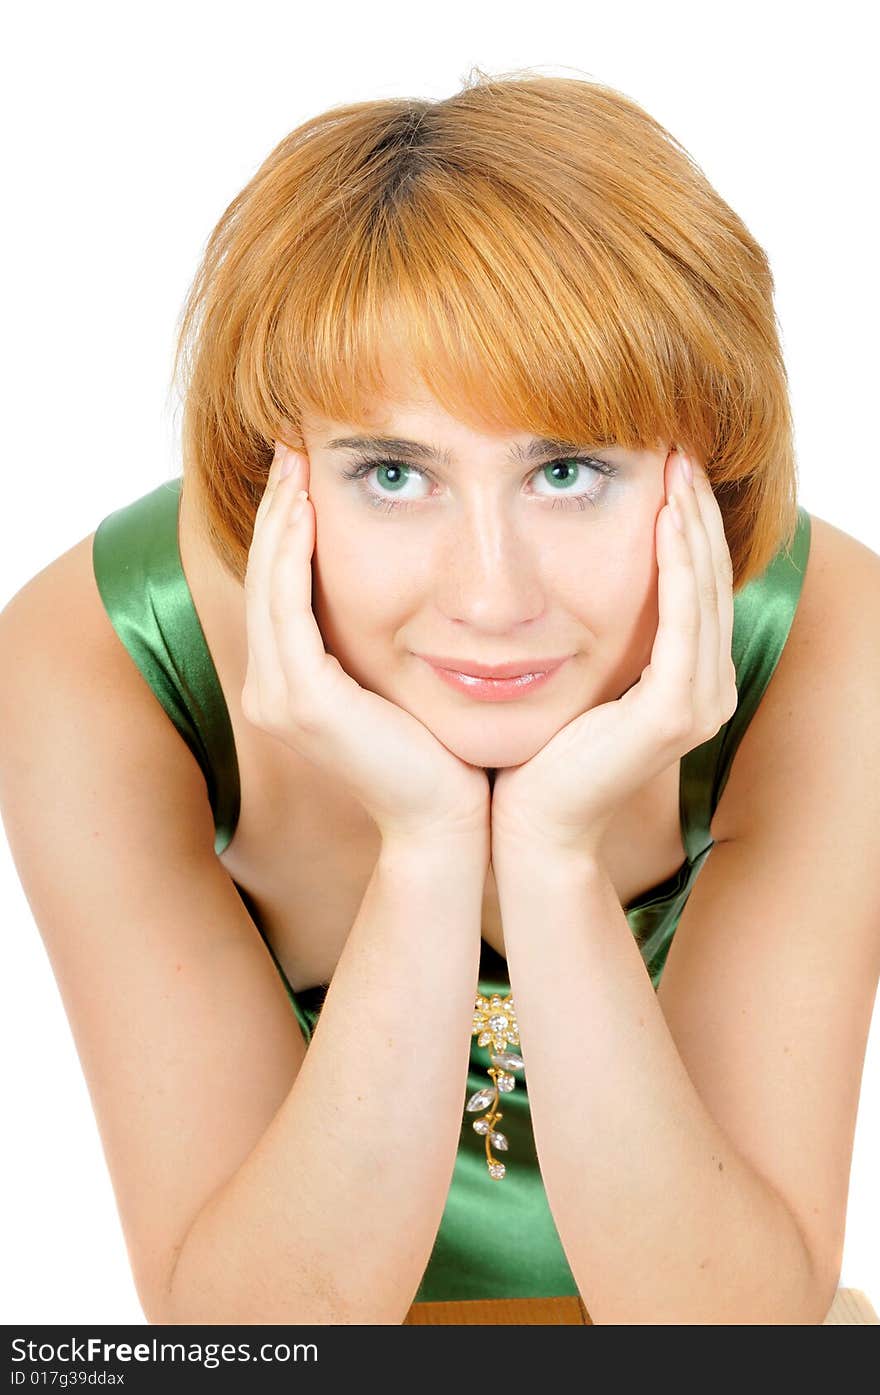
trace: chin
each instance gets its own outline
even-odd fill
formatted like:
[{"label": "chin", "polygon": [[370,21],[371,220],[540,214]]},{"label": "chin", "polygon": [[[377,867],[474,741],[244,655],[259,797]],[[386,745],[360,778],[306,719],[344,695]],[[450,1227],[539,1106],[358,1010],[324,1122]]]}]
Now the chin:
[{"label": "chin", "polygon": [[453,754],[466,763],[483,769],[491,776],[495,770],[521,765],[531,759],[553,736],[537,737],[528,742],[495,736],[476,736],[472,738],[446,739],[440,732],[433,732]]}]

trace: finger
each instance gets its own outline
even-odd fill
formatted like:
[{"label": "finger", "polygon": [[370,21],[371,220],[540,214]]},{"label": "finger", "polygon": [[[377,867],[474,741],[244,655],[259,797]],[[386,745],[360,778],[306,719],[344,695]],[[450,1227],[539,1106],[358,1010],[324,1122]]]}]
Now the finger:
[{"label": "finger", "polygon": [[735,702],[736,674],[732,653],[732,641],[734,621],[733,582],[732,564],[721,512],[709,479],[701,468],[695,471],[695,490],[712,552],[718,597],[719,643],[718,657],[719,691],[723,700],[725,694]]},{"label": "finger", "polygon": [[673,491],[680,503],[685,526],[685,534],[693,563],[700,618],[700,633],[692,692],[692,710],[695,723],[701,727],[711,724],[719,710],[721,694],[718,666],[719,640],[718,589],[713,551],[703,519],[702,509],[693,482],[687,480],[682,468],[682,462],[687,459],[694,477],[698,469],[698,463],[688,458],[679,448],[673,470]]},{"label": "finger", "polygon": [[[269,619],[273,630],[273,643],[289,693],[299,692],[307,705],[309,692],[317,692],[318,685],[326,675],[327,657],[325,645],[312,608],[312,558],[316,534],[314,508],[305,490],[287,498],[284,524],[271,560]],[[322,684],[322,703],[329,700],[329,686],[326,682]]]},{"label": "finger", "polygon": [[[658,593],[658,625],[648,671],[652,700],[663,717],[672,712],[690,715],[692,684],[699,649],[700,617],[694,569],[687,538],[675,525],[672,508],[668,502],[659,514],[657,523]],[[629,691],[638,695],[641,683]]]},{"label": "finger", "polygon": [[[273,545],[284,526],[283,520],[286,515],[286,501],[301,488],[308,488],[309,482],[308,462],[304,452],[294,451],[278,441],[268,475],[267,482],[256,513],[249,557],[249,569],[252,561],[254,573],[264,566],[264,559],[271,556]],[[281,474],[284,469],[288,470],[288,474]]]},{"label": "finger", "polygon": [[[255,589],[265,585],[267,576],[267,559],[271,554],[273,537],[277,535],[280,526],[277,521],[279,500],[284,500],[290,492],[302,487],[302,466],[298,453],[290,451],[282,442],[276,442],[276,447],[262,495],[256,512],[246,571],[245,582],[246,590],[251,583]],[[282,477],[281,470],[285,464],[294,466],[289,474]]]},{"label": "finger", "polygon": [[[276,441],[274,454],[255,518],[255,529],[270,510],[278,495],[280,486],[290,483],[293,477],[299,477],[302,472],[302,453],[293,451],[281,441]],[[280,471],[285,464],[292,464],[293,468],[289,475],[283,476]],[[292,485],[294,489],[307,486],[307,481]]]},{"label": "finger", "polygon": [[304,474],[304,461],[293,458],[293,471],[283,478],[280,473],[280,467],[284,460],[299,455],[280,446],[273,459],[266,488],[257,511],[244,582],[246,606],[248,649],[248,677],[256,676],[260,701],[270,701],[282,691],[283,676],[270,612],[272,592],[272,573],[274,556],[284,532],[290,503]]}]

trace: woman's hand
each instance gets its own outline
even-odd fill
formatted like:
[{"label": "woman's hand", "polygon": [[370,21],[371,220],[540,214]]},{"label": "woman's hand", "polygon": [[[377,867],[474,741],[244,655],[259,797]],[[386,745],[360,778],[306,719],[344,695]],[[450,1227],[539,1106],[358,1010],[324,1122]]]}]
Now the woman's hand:
[{"label": "woman's hand", "polygon": [[[485,770],[466,764],[447,749],[413,715],[357,683],[326,650],[311,605],[311,561],[317,532],[312,501],[297,496],[309,488],[308,456],[276,442],[276,453],[256,516],[245,581],[248,640],[248,664],[241,705],[248,720],[342,780],[374,819],[384,840],[437,840],[451,835],[484,840],[488,865],[490,792]],[[287,458],[294,467],[285,479],[279,476],[279,466]]]},{"label": "woman's hand", "polygon": [[491,810],[493,855],[503,845],[539,844],[553,850],[598,856],[601,840],[616,810],[649,780],[681,756],[714,736],[737,707],[736,674],[731,652],[733,619],[732,568],[720,511],[705,473],[692,461],[694,484],[689,484],[681,470],[681,453],[672,453],[665,488],[680,503],[684,532],[677,531],[669,503],[658,514],[655,537],[659,572],[658,595],[659,622],[650,660],[639,681],[618,699],[588,710],[561,729],[529,762],[497,771]]}]

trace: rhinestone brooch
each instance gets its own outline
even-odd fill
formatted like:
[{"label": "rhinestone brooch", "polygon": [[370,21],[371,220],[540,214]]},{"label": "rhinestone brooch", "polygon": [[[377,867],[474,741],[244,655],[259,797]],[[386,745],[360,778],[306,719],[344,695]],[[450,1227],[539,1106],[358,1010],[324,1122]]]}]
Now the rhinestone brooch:
[{"label": "rhinestone brooch", "polygon": [[501,1152],[508,1149],[508,1138],[494,1127],[504,1114],[497,1108],[500,1093],[509,1093],[515,1088],[516,1080],[511,1071],[524,1068],[524,1062],[520,1056],[504,1049],[509,1045],[520,1046],[518,1028],[512,993],[505,998],[495,994],[488,998],[478,993],[476,997],[472,1035],[476,1035],[480,1046],[489,1045],[494,1049],[490,1051],[491,1066],[487,1069],[493,1086],[480,1088],[466,1103],[466,1112],[475,1112],[489,1106],[488,1112],[472,1122],[475,1133],[485,1136],[488,1173],[494,1179],[503,1179],[506,1173],[505,1164],[492,1155],[492,1145]]}]

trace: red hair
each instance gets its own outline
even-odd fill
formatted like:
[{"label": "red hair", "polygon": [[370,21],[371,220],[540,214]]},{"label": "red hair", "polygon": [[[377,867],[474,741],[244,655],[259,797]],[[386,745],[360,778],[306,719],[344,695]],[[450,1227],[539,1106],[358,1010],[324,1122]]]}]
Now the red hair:
[{"label": "red hair", "polygon": [[183,377],[183,484],[194,481],[214,550],[230,572],[243,582],[255,516],[278,436],[300,445],[303,414],[358,423],[365,403],[391,395],[381,369],[392,349],[407,373],[421,379],[447,412],[478,430],[529,433],[589,445],[615,444],[632,449],[677,443],[705,464],[722,513],[738,591],[793,540],[797,519],[796,473],[788,385],[773,304],[774,281],[765,252],[676,139],[626,95],[597,82],[517,72],[493,78],[476,69],[460,91],[442,100],[386,99],[339,105],[303,123],[280,142],[224,212],[208,243],[181,317],[174,370]]}]

